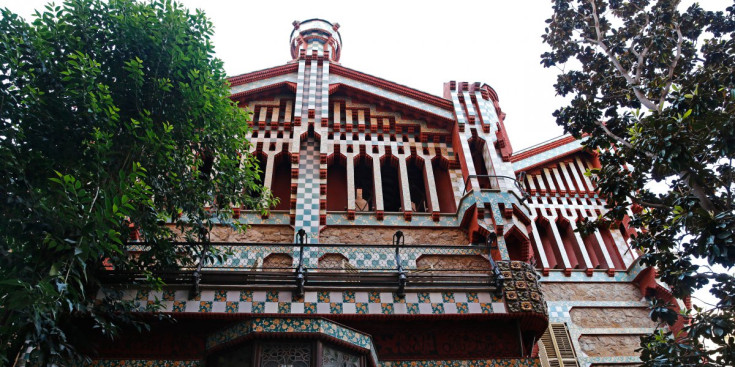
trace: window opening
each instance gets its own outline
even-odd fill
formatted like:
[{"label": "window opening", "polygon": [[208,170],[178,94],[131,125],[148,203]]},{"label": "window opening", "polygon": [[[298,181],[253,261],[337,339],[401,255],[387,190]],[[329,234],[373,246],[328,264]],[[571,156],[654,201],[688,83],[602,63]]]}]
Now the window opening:
[{"label": "window opening", "polygon": [[551,323],[542,336],[539,342],[539,357],[543,367],[577,367],[579,366],[567,327],[565,323]]},{"label": "window opening", "polygon": [[331,157],[331,161],[328,165],[327,176],[327,210],[332,211],[345,211],[347,207],[347,178],[346,161],[345,157],[338,153],[336,153]]},{"label": "window opening", "polygon": [[456,203],[450,175],[448,169],[448,160],[437,157],[432,160],[432,170],[434,175],[436,190],[440,208],[440,212],[445,213],[456,213]]},{"label": "window opening", "polygon": [[291,192],[291,163],[290,156],[284,152],[280,152],[275,158],[273,173],[272,175],[273,179],[271,185],[271,189],[274,196],[280,200],[274,209],[277,210],[288,210],[290,206]]},{"label": "window opening", "polygon": [[[356,198],[355,207],[356,211],[371,211],[375,209],[374,196],[374,184],[372,160],[369,156],[361,155],[355,158],[354,173],[354,179],[356,194]],[[362,200],[360,200],[358,193],[361,193]]]},{"label": "window opening", "polygon": [[417,212],[425,212],[429,211],[429,206],[427,196],[428,189],[426,185],[424,164],[423,160],[415,156],[410,156],[407,161],[407,173],[409,184],[409,188],[411,199],[412,211]]},{"label": "window opening", "polygon": [[475,170],[476,174],[479,175],[478,180],[481,189],[491,189],[491,183],[489,177],[481,177],[483,176],[487,176],[488,172],[485,159],[483,153],[485,149],[485,141],[478,138],[473,138],[469,140],[469,146],[473,163]]},{"label": "window opening", "polygon": [[384,210],[387,212],[397,212],[401,211],[401,200],[400,183],[397,164],[397,158],[387,155],[382,159],[381,166],[381,178]]}]

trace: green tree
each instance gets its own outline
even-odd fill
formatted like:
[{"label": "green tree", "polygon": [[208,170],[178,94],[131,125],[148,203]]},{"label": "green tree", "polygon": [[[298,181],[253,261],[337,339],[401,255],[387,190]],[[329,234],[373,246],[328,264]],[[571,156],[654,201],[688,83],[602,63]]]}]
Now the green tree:
[{"label": "green tree", "polygon": [[641,340],[642,358],[646,366],[735,366],[735,343],[724,336],[735,331],[735,280],[733,269],[735,262],[735,207],[733,203],[733,159],[735,148],[735,5],[718,12],[704,11],[697,3],[684,10],[678,0],[554,0],[552,15],[543,38],[552,50],[541,55],[543,65],[563,67],[555,85],[557,94],[570,97],[569,105],[555,111],[556,122],[577,138],[585,136],[584,145],[600,152],[602,168],[591,172],[609,210],[598,222],[621,220],[626,215],[632,215],[632,225],[640,230],[632,243],[643,252],[642,263],[656,268],[661,281],[671,286],[674,297],[684,299],[709,283],[717,302],[708,310],[695,309],[682,315],[688,323],[679,333],[673,333],[665,327],[679,317],[665,305],[655,302],[650,316],[661,322],[655,333]]},{"label": "green tree", "polygon": [[[66,0],[62,6],[49,6],[29,24],[5,8],[0,24],[0,365],[13,364],[28,350],[33,363],[66,365],[79,354],[85,338],[112,337],[121,325],[146,326],[129,313],[136,307],[102,285],[99,272],[105,264],[150,275],[140,286],[161,286],[153,274],[156,270],[173,268],[223,256],[205,251],[208,231],[216,223],[238,226],[231,218],[231,204],[265,210],[273,200],[256,185],[257,161],[247,153],[248,115],[231,102],[222,63],[213,56],[212,25],[202,12],[192,13],[172,1],[156,0],[139,4],[131,0]],[[125,245],[132,232],[140,233],[150,250],[137,257],[129,257]],[[172,240],[179,233],[201,244],[182,251]],[[161,224],[173,221],[177,229]]]}]

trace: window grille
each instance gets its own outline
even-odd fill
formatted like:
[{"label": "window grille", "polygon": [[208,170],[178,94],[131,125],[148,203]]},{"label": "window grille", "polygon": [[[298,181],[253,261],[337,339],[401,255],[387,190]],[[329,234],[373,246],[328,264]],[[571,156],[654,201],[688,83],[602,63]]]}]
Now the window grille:
[{"label": "window grille", "polygon": [[261,367],[309,367],[311,359],[311,348],[309,344],[301,344],[271,343],[263,344],[261,355]]}]

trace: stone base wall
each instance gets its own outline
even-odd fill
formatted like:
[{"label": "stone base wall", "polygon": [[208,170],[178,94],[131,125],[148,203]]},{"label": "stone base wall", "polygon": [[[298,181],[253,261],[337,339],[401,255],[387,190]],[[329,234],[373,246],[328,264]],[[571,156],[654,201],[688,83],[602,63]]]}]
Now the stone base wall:
[{"label": "stone base wall", "polygon": [[393,236],[397,230],[401,230],[404,234],[405,244],[410,245],[466,245],[470,243],[466,231],[458,228],[394,228],[358,227],[328,227],[319,234],[319,242],[329,244],[339,243],[352,244],[391,244],[393,240]]},{"label": "stone base wall", "polygon": [[566,325],[581,366],[597,366],[601,367],[614,365],[627,367],[640,365],[637,350],[640,346],[640,337],[651,332],[657,324],[650,320],[647,304],[637,285],[631,282],[612,278],[607,281],[587,281],[575,279],[541,282],[542,293],[548,302],[550,321],[554,323],[564,322]]}]

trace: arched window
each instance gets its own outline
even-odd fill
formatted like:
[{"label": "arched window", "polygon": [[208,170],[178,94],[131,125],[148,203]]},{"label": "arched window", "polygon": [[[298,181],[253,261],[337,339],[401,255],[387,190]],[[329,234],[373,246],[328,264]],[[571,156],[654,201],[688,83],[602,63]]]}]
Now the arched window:
[{"label": "arched window", "polygon": [[[263,186],[267,169],[267,156],[261,149],[252,153],[258,168],[254,167],[254,171],[256,168],[258,173],[253,181],[256,186]],[[246,193],[248,197],[252,199],[252,202],[257,202],[260,198],[260,192],[252,187],[246,187]],[[251,205],[245,205],[247,210]]]},{"label": "arched window", "polygon": [[278,210],[289,210],[291,195],[291,158],[289,152],[282,152],[275,156],[271,188],[272,194],[280,200],[279,204],[273,209]]},{"label": "arched window", "polygon": [[345,211],[347,207],[347,181],[346,158],[338,152],[337,152],[328,158],[327,183],[327,211]]},{"label": "arched window", "polygon": [[432,169],[434,176],[438,201],[439,201],[440,210],[439,211],[443,213],[456,213],[456,203],[450,175],[448,168],[449,163],[447,159],[440,156],[437,156],[432,159]]},{"label": "arched window", "polygon": [[491,189],[491,180],[487,177],[481,177],[489,175],[486,163],[485,158],[483,153],[486,149],[484,140],[478,137],[469,138],[469,146],[472,160],[475,171],[478,176],[478,181],[481,189]]},{"label": "arched window", "polygon": [[358,205],[360,200],[356,193],[356,211],[371,211],[375,209],[374,183],[372,158],[369,155],[361,154],[355,157],[354,170],[354,182],[355,190],[361,190],[363,200],[365,201],[362,207]]},{"label": "arched window", "polygon": [[398,159],[394,156],[390,155],[386,155],[381,158],[381,178],[384,209],[387,212],[397,212],[401,211],[401,191],[398,167]]},{"label": "arched window", "polygon": [[416,212],[428,212],[430,209],[430,205],[426,183],[424,161],[419,156],[412,155],[406,160],[407,168],[407,173],[409,184],[409,188],[412,206],[412,210]]}]

